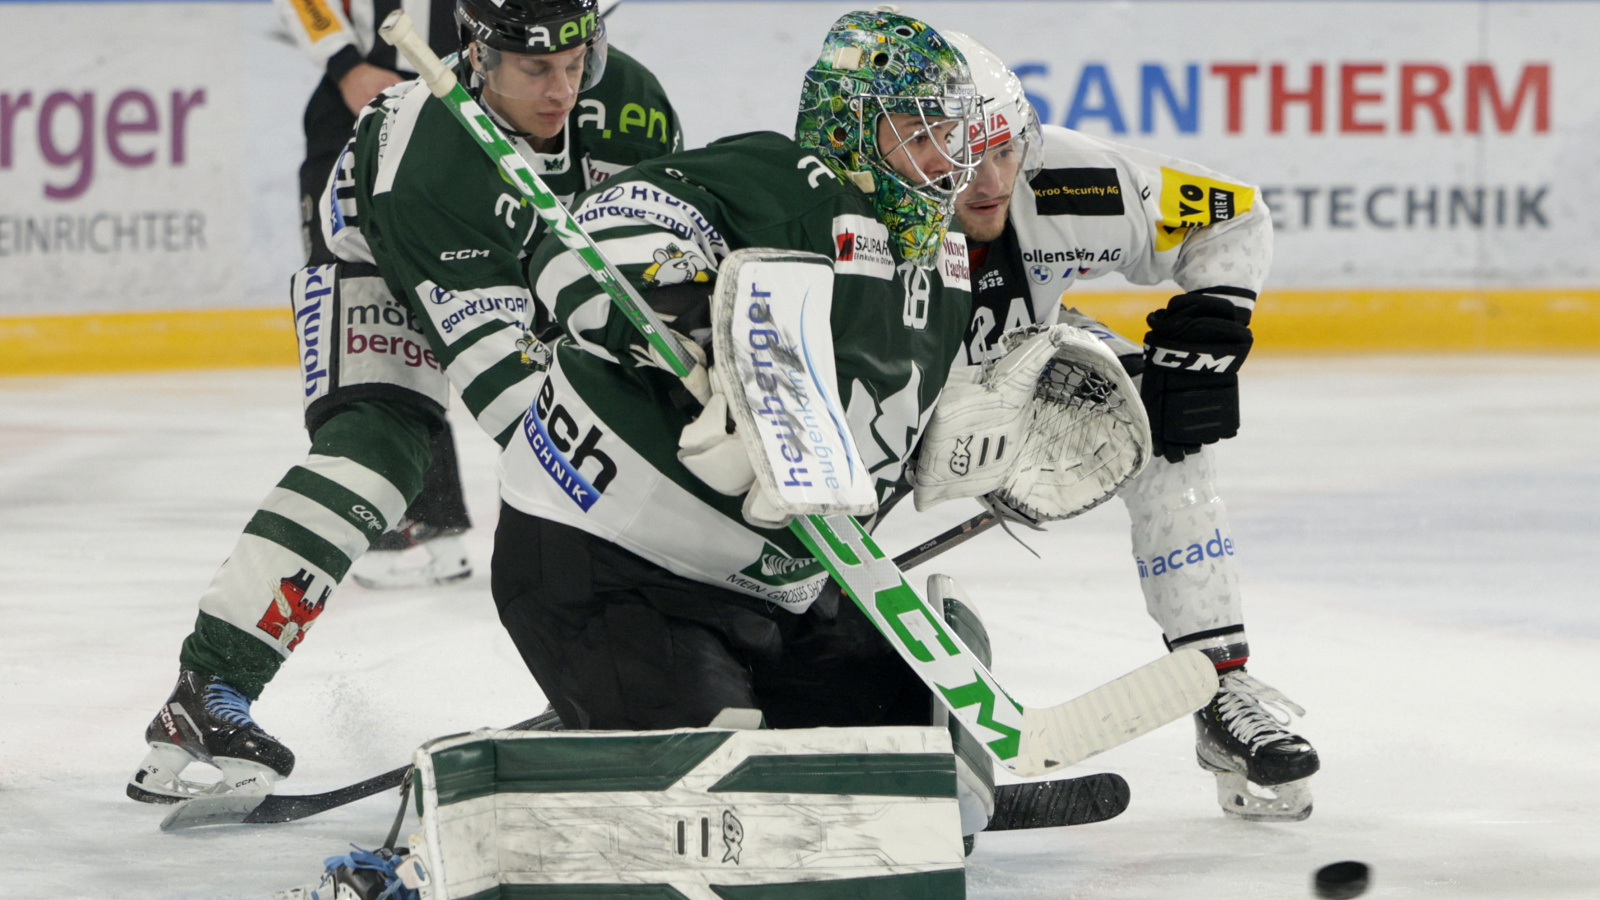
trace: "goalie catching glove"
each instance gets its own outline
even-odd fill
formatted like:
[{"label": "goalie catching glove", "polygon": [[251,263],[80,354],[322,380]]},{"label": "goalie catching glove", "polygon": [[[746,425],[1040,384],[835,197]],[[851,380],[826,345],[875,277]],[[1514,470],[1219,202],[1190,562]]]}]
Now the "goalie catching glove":
[{"label": "goalie catching glove", "polygon": [[1004,514],[1031,524],[1068,518],[1100,504],[1143,468],[1150,455],[1150,426],[1131,379],[1112,352],[1091,333],[1066,325],[1020,328],[1002,337],[1007,354],[983,366],[956,370],[939,401],[923,441],[916,468],[915,505],[920,510],[952,498],[984,496],[986,503]]}]

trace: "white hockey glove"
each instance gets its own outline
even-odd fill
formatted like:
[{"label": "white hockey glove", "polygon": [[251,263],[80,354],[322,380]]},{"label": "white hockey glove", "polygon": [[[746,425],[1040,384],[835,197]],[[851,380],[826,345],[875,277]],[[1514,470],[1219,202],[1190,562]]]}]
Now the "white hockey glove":
[{"label": "white hockey glove", "polygon": [[[694,475],[718,492],[730,496],[745,495],[743,514],[747,522],[757,527],[774,529],[786,527],[791,517],[781,512],[770,502],[757,479],[747,447],[728,412],[726,399],[719,390],[710,396],[701,415],[686,426],[680,434],[678,458]],[[715,379],[708,379],[708,385],[715,384]]]},{"label": "white hockey glove", "polygon": [[1022,336],[1004,356],[981,367],[963,367],[953,370],[923,437],[916,466],[914,500],[919,511],[946,500],[978,496],[997,489],[1015,467],[1028,412],[1040,378],[1055,351],[1049,329]]}]

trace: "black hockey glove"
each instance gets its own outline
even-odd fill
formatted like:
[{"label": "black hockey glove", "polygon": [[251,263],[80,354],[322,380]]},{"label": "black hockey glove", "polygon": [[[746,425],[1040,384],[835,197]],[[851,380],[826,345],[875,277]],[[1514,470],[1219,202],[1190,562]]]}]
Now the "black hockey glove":
[{"label": "black hockey glove", "polygon": [[1186,293],[1173,298],[1165,309],[1154,311],[1146,318],[1151,330],[1144,336],[1145,364],[1140,392],[1150,418],[1154,453],[1175,464],[1204,445],[1236,435],[1239,427],[1238,372],[1254,341],[1248,325],[1249,313],[1216,292],[1239,293],[1238,288]]}]

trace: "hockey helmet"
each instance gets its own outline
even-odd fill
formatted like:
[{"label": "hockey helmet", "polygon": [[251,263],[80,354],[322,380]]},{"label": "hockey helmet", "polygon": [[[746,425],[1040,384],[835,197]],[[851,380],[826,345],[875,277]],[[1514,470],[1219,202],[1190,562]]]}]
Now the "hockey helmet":
[{"label": "hockey helmet", "polygon": [[970,36],[960,32],[944,31],[943,36],[961,52],[968,64],[983,110],[983,127],[971,131],[971,152],[976,157],[1009,141],[1021,159],[1020,170],[1023,180],[1030,180],[1042,166],[1043,138],[1038,116],[1025,94],[1021,81],[996,54]]},{"label": "hockey helmet", "polygon": [[564,52],[582,46],[589,47],[579,90],[587,90],[599,82],[604,72],[608,47],[604,23],[596,0],[456,0],[455,13],[463,46],[475,41],[495,50],[509,53],[536,55]]},{"label": "hockey helmet", "polygon": [[[937,31],[922,22],[882,8],[872,12],[850,12],[839,19],[829,31],[817,62],[806,73],[796,128],[796,143],[815,151],[834,173],[872,195],[875,206],[905,259],[923,267],[934,265],[959,191],[970,181],[975,166],[967,134],[980,122],[976,92],[965,59]],[[920,135],[935,136],[949,171],[930,177],[907,176],[893,168],[878,141],[879,119],[897,114],[917,117],[909,127],[895,128],[895,146]],[[945,122],[955,119],[953,131]]]}]

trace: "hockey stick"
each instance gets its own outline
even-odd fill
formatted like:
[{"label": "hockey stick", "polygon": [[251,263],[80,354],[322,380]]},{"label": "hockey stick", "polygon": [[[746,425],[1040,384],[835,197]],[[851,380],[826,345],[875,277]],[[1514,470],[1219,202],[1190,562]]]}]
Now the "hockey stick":
[{"label": "hockey stick", "polygon": [[[241,824],[273,824],[294,821],[318,814],[400,786],[413,766],[408,764],[357,783],[323,793],[304,795],[247,795],[227,794],[211,797],[202,796],[179,803],[161,822],[161,831],[173,831],[208,825]],[[552,710],[509,727],[505,730],[543,730],[540,726],[556,720]]]},{"label": "hockey stick", "polygon": [[992,512],[985,511],[896,556],[892,562],[903,571],[911,569],[983,533],[1001,522]]},{"label": "hockey stick", "polygon": [[[1217,676],[1208,658],[1196,650],[1178,650],[1072,701],[1052,707],[1028,709],[1013,700],[941,620],[853,517],[838,514],[797,516],[789,526],[916,673],[974,735],[993,735],[984,744],[1001,765],[1022,776],[1040,775],[1125,742],[1200,707],[1217,692]],[[679,377],[687,377],[697,365],[693,360],[504,137],[502,133],[413,29],[403,9],[388,15],[378,33],[408,59],[430,89],[535,208],[559,239],[581,259],[613,303],[660,353]]]}]

